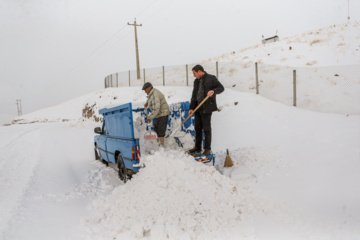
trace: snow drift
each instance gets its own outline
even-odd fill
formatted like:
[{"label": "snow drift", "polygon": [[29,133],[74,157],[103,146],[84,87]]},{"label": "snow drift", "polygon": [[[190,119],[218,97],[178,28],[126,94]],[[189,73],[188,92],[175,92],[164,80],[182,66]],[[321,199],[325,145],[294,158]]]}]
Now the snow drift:
[{"label": "snow drift", "polygon": [[111,195],[97,200],[93,205],[94,212],[87,222],[95,237],[99,239],[109,239],[114,237],[118,239],[139,239],[146,237],[153,239],[200,239],[229,238],[229,236],[239,235],[241,231],[239,225],[241,218],[241,207],[245,204],[244,197],[244,190],[235,184],[228,178],[220,174],[216,169],[194,161],[192,157],[181,151],[167,150],[161,149],[153,154],[144,156],[143,161],[147,167],[141,170],[140,174],[135,175],[133,179],[123,187],[116,188]]}]

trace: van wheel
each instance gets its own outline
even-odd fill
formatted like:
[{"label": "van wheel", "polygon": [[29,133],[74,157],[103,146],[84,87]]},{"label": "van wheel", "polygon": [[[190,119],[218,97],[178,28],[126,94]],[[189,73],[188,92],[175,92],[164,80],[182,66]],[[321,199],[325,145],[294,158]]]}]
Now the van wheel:
[{"label": "van wheel", "polygon": [[119,154],[117,159],[118,173],[120,179],[125,183],[127,182],[127,174],[123,159],[121,155],[122,154]]},{"label": "van wheel", "polygon": [[97,145],[94,149],[95,154],[95,158],[96,160],[100,160],[100,156],[99,151]]},{"label": "van wheel", "polygon": [[95,154],[95,159],[98,160],[107,166],[108,166],[108,162],[103,159],[102,158],[99,151],[99,150],[97,146],[94,148]]}]

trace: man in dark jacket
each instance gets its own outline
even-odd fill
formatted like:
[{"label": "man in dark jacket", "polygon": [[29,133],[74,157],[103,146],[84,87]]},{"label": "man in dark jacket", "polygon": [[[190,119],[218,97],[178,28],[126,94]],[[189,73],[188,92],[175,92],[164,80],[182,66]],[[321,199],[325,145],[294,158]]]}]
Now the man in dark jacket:
[{"label": "man in dark jacket", "polygon": [[195,78],[194,83],[190,106],[189,115],[193,115],[194,110],[202,101],[206,96],[210,97],[203,104],[195,113],[195,129],[196,133],[195,142],[195,147],[187,152],[192,153],[201,152],[202,138],[202,131],[204,131],[205,137],[205,148],[203,154],[206,156],[211,154],[211,120],[212,112],[218,110],[216,102],[216,95],[222,93],[224,89],[223,85],[219,82],[216,76],[206,73],[201,65],[195,65],[192,69]]}]

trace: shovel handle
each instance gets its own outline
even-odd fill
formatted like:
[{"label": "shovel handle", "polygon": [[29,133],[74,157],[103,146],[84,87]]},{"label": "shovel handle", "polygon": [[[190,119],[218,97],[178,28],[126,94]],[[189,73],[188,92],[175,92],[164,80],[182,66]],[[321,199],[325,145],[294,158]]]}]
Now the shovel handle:
[{"label": "shovel handle", "polygon": [[[145,107],[146,119],[148,119],[148,114],[147,107]],[[146,129],[148,130],[151,124],[150,122],[149,124],[146,120],[146,125],[147,125]]]},{"label": "shovel handle", "polygon": [[203,104],[210,96],[206,96],[202,102],[197,106],[193,112],[193,114],[188,116],[182,123],[180,126],[180,127],[194,114]]},{"label": "shovel handle", "polygon": [[[181,125],[177,127],[174,131],[169,132],[165,137],[166,138],[167,138],[171,136],[181,128],[182,126],[192,115],[189,115],[181,124]],[[202,105],[210,96],[206,96],[202,102],[197,106],[193,112],[193,115]]]},{"label": "shovel handle", "polygon": [[148,114],[147,107],[145,107],[146,118],[148,118]]}]

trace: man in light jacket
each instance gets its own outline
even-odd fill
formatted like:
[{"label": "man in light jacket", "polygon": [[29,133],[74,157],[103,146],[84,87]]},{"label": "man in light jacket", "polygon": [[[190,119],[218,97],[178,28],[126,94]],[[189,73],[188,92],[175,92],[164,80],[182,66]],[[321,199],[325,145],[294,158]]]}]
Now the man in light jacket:
[{"label": "man in light jacket", "polygon": [[142,91],[143,89],[148,96],[148,99],[144,106],[144,108],[149,107],[152,112],[148,117],[147,121],[148,121],[149,124],[153,119],[155,119],[154,130],[157,134],[158,136],[158,141],[162,147],[163,145],[164,147],[164,138],[167,126],[169,114],[170,112],[169,107],[166,100],[164,96],[158,89],[154,88],[150,82],[146,82],[143,86]]}]

